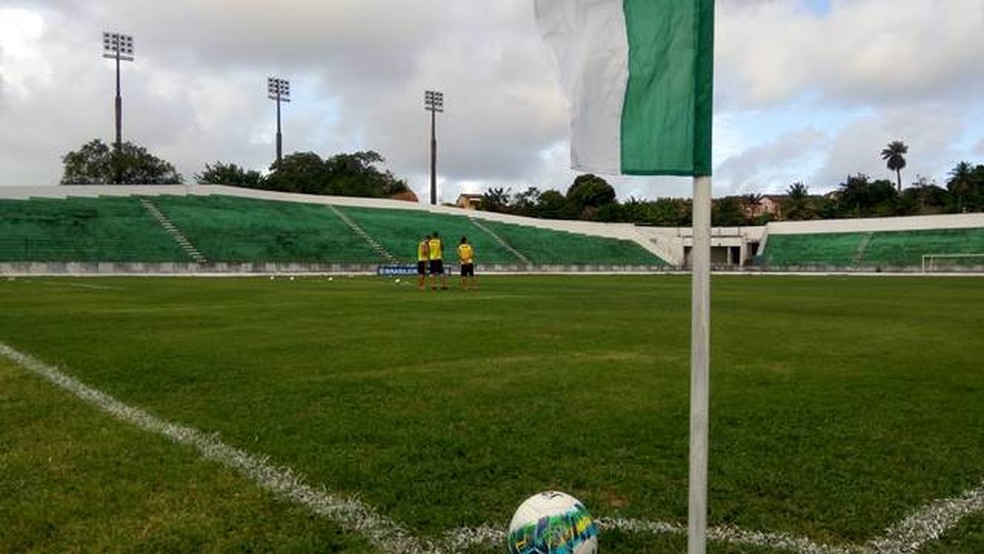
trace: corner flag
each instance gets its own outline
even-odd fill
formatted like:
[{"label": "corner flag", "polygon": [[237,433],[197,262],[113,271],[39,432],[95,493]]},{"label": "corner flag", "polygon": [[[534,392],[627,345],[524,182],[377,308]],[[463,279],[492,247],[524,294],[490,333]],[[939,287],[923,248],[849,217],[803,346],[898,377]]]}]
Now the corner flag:
[{"label": "corner flag", "polygon": [[535,15],[542,34],[552,48],[560,69],[562,85],[571,102],[572,116],[571,156],[573,169],[609,174],[710,176],[713,80],[714,0],[535,0]]},{"label": "corner flag", "polygon": [[560,70],[562,84],[571,101],[572,117],[571,157],[573,169],[608,174],[693,176],[694,186],[693,211],[691,353],[688,553],[706,553],[709,412],[711,168],[713,69],[714,0],[535,0],[536,18],[545,39],[552,45]]}]

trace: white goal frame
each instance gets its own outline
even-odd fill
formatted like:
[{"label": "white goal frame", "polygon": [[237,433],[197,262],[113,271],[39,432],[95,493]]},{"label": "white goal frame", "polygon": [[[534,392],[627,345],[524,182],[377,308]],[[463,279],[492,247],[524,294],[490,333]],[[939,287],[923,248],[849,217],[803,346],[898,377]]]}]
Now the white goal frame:
[{"label": "white goal frame", "polygon": [[965,253],[955,254],[952,253],[948,254],[922,254],[922,273],[927,273],[927,269],[932,269],[932,260],[937,259],[973,258],[981,258],[982,265],[984,265],[984,253]]}]

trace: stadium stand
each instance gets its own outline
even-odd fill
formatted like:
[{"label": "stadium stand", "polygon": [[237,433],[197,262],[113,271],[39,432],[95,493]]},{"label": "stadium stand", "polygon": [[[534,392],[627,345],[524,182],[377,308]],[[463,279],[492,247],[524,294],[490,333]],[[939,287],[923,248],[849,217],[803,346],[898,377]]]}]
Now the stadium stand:
[{"label": "stadium stand", "polygon": [[399,259],[407,263],[415,262],[417,244],[424,235],[436,231],[440,233],[445,245],[445,260],[456,261],[455,249],[461,236],[467,236],[475,249],[478,264],[516,264],[522,261],[466,217],[415,210],[396,210],[350,207],[337,208]]},{"label": "stadium stand", "polygon": [[[923,254],[967,254],[984,252],[984,229],[976,228],[959,229],[935,229],[904,231],[877,231],[846,233],[784,234],[771,234],[762,257],[762,263],[767,267],[800,266],[871,267],[920,267]],[[982,263],[969,258],[965,260],[956,259],[955,263],[978,264]]]},{"label": "stadium stand", "polygon": [[578,234],[547,229],[527,227],[509,223],[486,221],[482,224],[488,228],[535,264],[548,265],[579,265],[588,264],[612,266],[666,266],[664,261],[632,241]]},{"label": "stadium stand", "polygon": [[[865,250],[861,263],[868,265],[874,264],[899,267],[920,265],[923,255],[932,254],[984,254],[984,229],[975,229],[947,229],[875,233],[870,243]],[[952,263],[960,265],[981,265],[984,261],[980,258],[968,258],[953,257]]]},{"label": "stadium stand", "polygon": [[663,266],[665,262],[632,241],[586,235],[487,220],[480,221],[462,216],[410,210],[384,210],[369,208],[344,207],[339,209],[391,251],[405,253],[404,257],[410,261],[415,253],[417,241],[426,233],[437,230],[445,240],[445,259],[454,260],[454,249],[462,235],[466,235],[475,248],[478,264],[591,265]]},{"label": "stadium stand", "polygon": [[796,234],[770,235],[762,260],[763,264],[768,267],[781,266],[848,266],[854,264],[855,257],[862,240],[866,233],[827,233],[823,234]]},{"label": "stadium stand", "polygon": [[[480,271],[547,271],[648,270],[655,268],[686,268],[693,239],[691,228],[662,228],[580,221],[531,219],[512,215],[378,199],[316,196],[212,185],[172,186],[69,186],[0,188],[0,274],[82,273],[177,273],[370,272],[380,265],[413,263],[417,240],[436,229],[446,241],[445,260],[455,263],[455,246],[462,234],[475,246]],[[720,269],[832,271],[984,271],[984,213],[885,218],[773,222],[761,227],[712,228],[712,258]]]},{"label": "stadium stand", "polygon": [[13,262],[36,261],[82,262],[87,261],[139,261],[146,262],[189,261],[188,256],[146,211],[136,198],[127,197],[111,198],[74,198],[52,199],[0,200],[0,260]]},{"label": "stadium stand", "polygon": [[631,241],[580,234],[423,210],[407,210],[269,200],[228,195],[168,194],[157,195],[95,196],[2,200],[4,238],[0,240],[0,261],[48,261],[225,262],[308,262],[358,264],[413,263],[418,239],[437,229],[446,243],[445,259],[455,262],[455,246],[464,234],[476,249],[480,265],[568,264],[573,265],[601,264],[646,266],[665,265],[663,261]]},{"label": "stadium stand", "polygon": [[387,258],[376,252],[357,234],[326,206],[296,202],[284,202],[219,195],[158,196],[152,200],[160,210],[188,239],[205,257],[214,262],[325,262],[374,264],[387,262]]}]

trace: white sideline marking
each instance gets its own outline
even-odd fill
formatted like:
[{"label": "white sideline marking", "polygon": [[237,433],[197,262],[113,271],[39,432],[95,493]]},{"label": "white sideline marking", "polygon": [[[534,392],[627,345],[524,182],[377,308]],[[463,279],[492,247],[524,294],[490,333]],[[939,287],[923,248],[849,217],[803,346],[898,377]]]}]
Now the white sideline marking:
[{"label": "white sideline marking", "polygon": [[[440,543],[419,541],[407,529],[355,498],[342,497],[306,484],[301,477],[288,468],[273,466],[267,459],[227,445],[218,436],[162,420],[138,408],[132,407],[34,358],[0,342],[0,355],[119,419],[183,445],[194,447],[207,459],[217,462],[244,475],[260,486],[332,520],[345,528],[359,533],[384,552],[396,554],[415,554],[453,552],[471,546],[505,542],[506,536],[504,529],[487,526],[454,529],[445,533]],[[730,525],[708,528],[708,538],[712,541],[768,547],[804,554],[911,554],[919,551],[926,543],[937,539],[958,524],[962,518],[984,510],[984,482],[976,488],[966,491],[959,496],[935,501],[886,530],[886,534],[861,545],[825,545],[780,533],[746,531]],[[615,529],[631,533],[687,535],[687,527],[676,524],[617,518],[600,518],[597,523],[601,529]]]}]

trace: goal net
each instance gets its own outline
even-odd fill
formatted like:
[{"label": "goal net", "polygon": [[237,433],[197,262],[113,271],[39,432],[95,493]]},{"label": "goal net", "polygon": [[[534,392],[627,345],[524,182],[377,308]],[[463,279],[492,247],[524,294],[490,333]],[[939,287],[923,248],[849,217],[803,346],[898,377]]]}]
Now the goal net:
[{"label": "goal net", "polygon": [[966,270],[975,266],[984,266],[984,253],[966,253],[954,254],[922,254],[922,272],[944,272],[952,270]]}]

